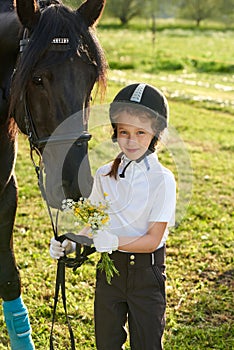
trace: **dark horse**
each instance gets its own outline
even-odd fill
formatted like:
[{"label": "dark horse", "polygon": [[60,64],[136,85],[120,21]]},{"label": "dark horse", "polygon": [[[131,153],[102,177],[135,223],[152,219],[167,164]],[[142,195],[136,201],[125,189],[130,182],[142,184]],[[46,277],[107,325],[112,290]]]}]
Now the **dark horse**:
[{"label": "dark horse", "polygon": [[87,131],[87,113],[94,84],[98,82],[102,90],[105,88],[106,62],[101,48],[96,38],[93,27],[100,17],[106,0],[86,0],[75,12],[66,7],[58,0],[16,0],[16,12],[13,7],[13,0],[1,0],[0,7],[0,166],[0,295],[3,300],[3,309],[12,349],[34,349],[30,334],[30,328],[27,311],[22,301],[20,279],[14,256],[12,235],[17,203],[17,186],[14,172],[17,144],[17,129],[28,135],[32,153],[36,152],[45,168],[46,178],[45,185],[48,204],[55,208],[59,208],[63,198],[72,198],[76,200],[81,196],[88,196],[93,185],[87,153],[89,135]]}]

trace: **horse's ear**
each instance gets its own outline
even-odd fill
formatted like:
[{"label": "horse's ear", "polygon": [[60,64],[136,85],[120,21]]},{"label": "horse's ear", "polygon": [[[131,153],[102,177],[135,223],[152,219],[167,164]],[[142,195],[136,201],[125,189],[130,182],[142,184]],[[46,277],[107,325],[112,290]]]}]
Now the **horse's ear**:
[{"label": "horse's ear", "polygon": [[85,21],[88,26],[92,26],[97,23],[102,14],[106,1],[107,0],[87,0],[78,8],[77,13],[79,13]]},{"label": "horse's ear", "polygon": [[15,3],[19,19],[23,26],[29,29],[31,29],[38,23],[40,16],[40,10],[36,0],[15,0]]}]

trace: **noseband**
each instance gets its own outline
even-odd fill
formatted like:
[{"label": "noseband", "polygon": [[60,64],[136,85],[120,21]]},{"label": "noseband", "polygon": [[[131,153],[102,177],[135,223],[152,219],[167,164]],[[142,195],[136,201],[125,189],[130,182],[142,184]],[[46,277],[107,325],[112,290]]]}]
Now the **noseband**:
[{"label": "noseband", "polygon": [[91,134],[87,131],[83,130],[81,134],[77,137],[77,133],[71,133],[63,135],[55,135],[43,137],[39,138],[34,125],[33,119],[29,110],[27,102],[27,100],[25,97],[24,102],[24,107],[25,113],[24,120],[27,134],[31,149],[35,149],[40,150],[44,148],[46,144],[60,144],[67,143],[74,144],[78,146],[81,146],[84,142],[88,142],[91,138]]}]

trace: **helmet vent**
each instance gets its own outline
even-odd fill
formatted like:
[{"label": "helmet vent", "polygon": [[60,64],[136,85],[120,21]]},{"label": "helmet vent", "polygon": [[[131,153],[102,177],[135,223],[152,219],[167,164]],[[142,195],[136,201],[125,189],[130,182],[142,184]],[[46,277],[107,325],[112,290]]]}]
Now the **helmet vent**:
[{"label": "helmet vent", "polygon": [[131,97],[130,96],[130,101],[140,103],[142,98],[143,93],[146,86],[146,84],[139,84],[134,91]]}]

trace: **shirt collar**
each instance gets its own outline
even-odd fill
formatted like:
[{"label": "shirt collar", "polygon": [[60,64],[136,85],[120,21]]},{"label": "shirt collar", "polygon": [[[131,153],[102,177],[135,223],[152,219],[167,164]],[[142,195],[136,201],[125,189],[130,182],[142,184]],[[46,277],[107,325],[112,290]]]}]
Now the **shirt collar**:
[{"label": "shirt collar", "polygon": [[[155,153],[150,152],[146,152],[143,156],[136,160],[132,161],[133,162],[138,163],[142,163],[142,160],[143,162],[146,157],[149,161],[153,159],[158,161],[158,157],[156,153],[154,152]],[[121,160],[124,164],[125,165],[131,161],[124,153],[121,157]]]},{"label": "shirt collar", "polygon": [[138,159],[133,161],[128,158],[125,154],[122,155],[121,160],[121,165],[122,165],[119,170],[119,173],[120,177],[124,178],[125,176],[125,172],[128,167],[132,163],[139,164],[139,165],[144,167],[147,171],[150,170],[150,164],[152,160],[157,161],[158,161],[158,157],[157,157],[156,153],[154,153],[147,151],[143,156]]}]

